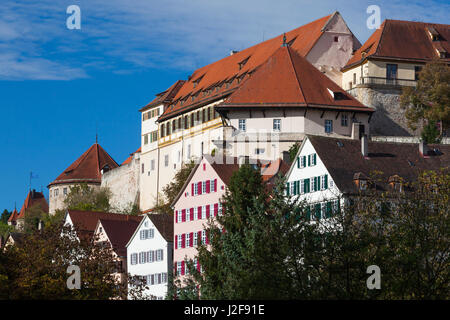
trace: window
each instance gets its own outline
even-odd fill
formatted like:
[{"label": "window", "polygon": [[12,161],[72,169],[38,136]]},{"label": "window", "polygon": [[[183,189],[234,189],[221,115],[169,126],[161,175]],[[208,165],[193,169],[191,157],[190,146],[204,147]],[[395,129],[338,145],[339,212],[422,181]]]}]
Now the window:
[{"label": "window", "polygon": [[281,131],[281,119],[273,119],[273,130],[276,131]]},{"label": "window", "polygon": [[321,205],[321,217],[324,218],[326,217],[327,211],[327,204],[326,202],[322,202]]},{"label": "window", "polygon": [[314,178],[312,178],[311,181],[311,189],[312,191],[316,191],[316,183],[318,181]]},{"label": "window", "polygon": [[305,192],[305,181],[306,180],[302,179],[300,181],[300,194],[304,194]]},{"label": "window", "polygon": [[177,262],[177,275],[181,275],[181,262]]},{"label": "window", "polygon": [[194,207],[194,220],[197,220],[198,218],[198,207]]},{"label": "window", "polygon": [[332,133],[333,129],[333,127],[332,120],[325,120],[325,133]]},{"label": "window", "polygon": [[178,248],[182,248],[182,237],[181,235],[177,235],[177,246]]},{"label": "window", "polygon": [[168,280],[167,273],[162,273],[162,283],[167,283]]},{"label": "window", "polygon": [[320,177],[321,179],[321,190],[325,190],[327,187],[327,175],[324,175]]},{"label": "window", "polygon": [[344,114],[342,114],[341,119],[341,126],[347,127],[348,125],[348,115]]},{"label": "window", "polygon": [[203,205],[201,208],[202,212],[201,210],[201,217],[202,219],[206,219],[206,205]]},{"label": "window", "polygon": [[334,36],[334,42],[338,42],[339,41],[339,37],[338,36]]},{"label": "window", "polygon": [[418,81],[419,79],[419,75],[422,69],[422,67],[420,66],[415,66],[415,80]]},{"label": "window", "polygon": [[219,202],[218,207],[218,215],[222,215],[222,203]]},{"label": "window", "polygon": [[143,264],[147,262],[147,257],[146,252],[140,252],[139,255],[139,264]]},{"label": "window", "polygon": [[133,253],[132,255],[131,253],[131,265],[136,265],[137,263],[137,253]]},{"label": "window", "polygon": [[210,182],[210,191],[211,193],[215,191],[215,180],[211,179]]},{"label": "window", "polygon": [[179,210],[178,213],[178,218],[177,219],[178,223],[182,222],[182,210]]},{"label": "window", "polygon": [[263,148],[257,148],[256,147],[255,152],[256,155],[263,154],[265,153],[265,149]]},{"label": "window", "polygon": [[290,185],[290,194],[293,195],[294,195],[295,187],[295,182],[291,182]]},{"label": "window", "polygon": [[306,156],[302,156],[300,159],[300,164],[301,168],[307,167],[306,166]]},{"label": "window", "polygon": [[164,159],[165,167],[168,167],[169,163],[169,156],[167,155],[165,155]]},{"label": "window", "polygon": [[246,131],[246,119],[240,119],[239,122],[239,130],[242,131]]},{"label": "window", "polygon": [[68,191],[67,188],[63,188],[63,194],[66,195],[67,195]]},{"label": "window", "polygon": [[151,161],[151,170],[155,170],[155,161],[153,158]]},{"label": "window", "polygon": [[201,232],[202,236],[202,240],[201,238],[202,244],[205,244],[206,242],[206,230],[202,230],[202,234]]},{"label": "window", "polygon": [[163,259],[163,251],[164,250],[161,249],[157,250],[156,259],[156,261],[162,261]]},{"label": "window", "polygon": [[386,79],[391,80],[397,79],[397,71],[398,65],[396,64],[387,64],[386,67]]},{"label": "window", "polygon": [[55,196],[58,196],[59,194],[59,189],[55,189]]},{"label": "window", "polygon": [[194,195],[198,195],[198,184],[196,183],[194,183]]},{"label": "window", "polygon": [[186,248],[189,248],[190,246],[190,236],[188,233],[186,236]]},{"label": "window", "polygon": [[193,246],[197,246],[198,244],[198,234],[199,233],[195,232],[193,234]]},{"label": "window", "polygon": [[205,194],[206,192],[206,181],[202,181],[202,194]]},{"label": "window", "polygon": [[353,73],[353,84],[356,84],[356,73]]}]

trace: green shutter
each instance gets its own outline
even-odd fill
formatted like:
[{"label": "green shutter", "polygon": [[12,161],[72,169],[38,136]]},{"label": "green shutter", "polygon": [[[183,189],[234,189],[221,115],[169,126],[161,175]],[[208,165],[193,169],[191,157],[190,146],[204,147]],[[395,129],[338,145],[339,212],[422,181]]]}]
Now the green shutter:
[{"label": "green shutter", "polygon": [[324,189],[328,189],[328,176],[326,173],[325,178],[324,185]]},{"label": "green shutter", "polygon": [[300,168],[300,157],[297,157],[297,168]]},{"label": "green shutter", "polygon": [[288,181],[286,184],[286,195],[288,195],[289,197],[290,193],[289,195],[290,189],[290,184]]},{"label": "green shutter", "polygon": [[315,205],[315,217],[318,219],[316,220],[320,220],[321,216],[321,207],[320,203],[316,204]]},{"label": "green shutter", "polygon": [[316,165],[317,163],[317,159],[316,154],[313,154],[313,164]]},{"label": "green shutter", "polygon": [[309,204],[306,208],[306,220],[309,221],[310,221],[311,217],[311,210]]},{"label": "green shutter", "polygon": [[330,218],[332,215],[332,204],[331,202],[327,202],[326,205],[326,218]]},{"label": "green shutter", "polygon": [[308,166],[311,166],[311,155],[308,155]]},{"label": "green shutter", "polygon": [[303,156],[303,161],[305,168],[306,166],[306,156]]},{"label": "green shutter", "polygon": [[318,192],[321,188],[320,187],[321,182],[321,178],[319,175],[317,178],[317,190]]},{"label": "green shutter", "polygon": [[309,193],[310,191],[310,180],[309,178],[304,180],[305,182],[305,193]]}]

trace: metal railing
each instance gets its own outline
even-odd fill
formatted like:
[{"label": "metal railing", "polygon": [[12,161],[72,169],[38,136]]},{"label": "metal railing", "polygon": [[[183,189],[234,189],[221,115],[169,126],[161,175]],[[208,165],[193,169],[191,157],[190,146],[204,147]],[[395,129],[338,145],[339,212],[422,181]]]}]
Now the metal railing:
[{"label": "metal railing", "polygon": [[406,79],[391,78],[375,77],[361,77],[360,79],[360,83],[359,83],[355,85],[381,85],[400,86],[416,86],[417,82],[416,80]]}]

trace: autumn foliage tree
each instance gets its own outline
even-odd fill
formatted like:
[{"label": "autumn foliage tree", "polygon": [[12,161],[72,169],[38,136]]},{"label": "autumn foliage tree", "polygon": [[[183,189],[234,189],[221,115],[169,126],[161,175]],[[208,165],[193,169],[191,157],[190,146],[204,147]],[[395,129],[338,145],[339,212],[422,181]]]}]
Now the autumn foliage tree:
[{"label": "autumn foliage tree", "polygon": [[[435,126],[438,122],[442,123],[440,135],[442,135],[443,130],[449,127],[450,123],[450,68],[446,62],[435,60],[424,66],[419,75],[419,79],[416,87],[404,87],[400,100],[401,105],[406,111],[406,117],[408,121],[408,126],[414,130],[421,124]],[[428,138],[432,141],[436,139]],[[421,122],[425,119],[425,123]]]}]

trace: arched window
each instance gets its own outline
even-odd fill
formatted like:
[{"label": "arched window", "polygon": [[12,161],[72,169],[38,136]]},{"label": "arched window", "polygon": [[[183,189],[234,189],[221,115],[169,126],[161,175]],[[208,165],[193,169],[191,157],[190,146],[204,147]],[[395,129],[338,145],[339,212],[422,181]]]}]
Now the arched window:
[{"label": "arched window", "polygon": [[164,137],[165,135],[165,125],[163,124],[161,124],[161,137]]}]

